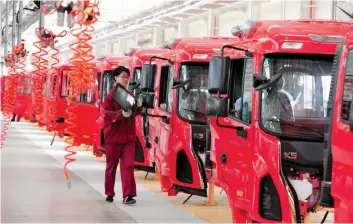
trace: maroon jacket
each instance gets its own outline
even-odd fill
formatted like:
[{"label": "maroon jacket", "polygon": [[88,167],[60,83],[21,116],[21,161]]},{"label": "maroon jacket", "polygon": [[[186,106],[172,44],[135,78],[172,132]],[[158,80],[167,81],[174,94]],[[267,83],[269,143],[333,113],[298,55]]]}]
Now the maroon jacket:
[{"label": "maroon jacket", "polygon": [[[108,93],[104,101],[103,107],[104,109],[104,125],[103,129],[105,141],[105,144],[121,144],[131,142],[135,142],[136,138],[135,116],[124,117],[122,113],[122,107],[113,100],[113,93],[116,91],[114,87],[113,90]],[[141,113],[143,107],[137,108],[137,114]]]}]

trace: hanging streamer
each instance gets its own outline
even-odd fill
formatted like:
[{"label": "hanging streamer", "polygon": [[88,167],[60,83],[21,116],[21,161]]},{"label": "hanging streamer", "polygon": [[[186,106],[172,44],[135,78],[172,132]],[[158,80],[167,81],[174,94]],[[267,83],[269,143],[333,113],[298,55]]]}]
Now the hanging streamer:
[{"label": "hanging streamer", "polygon": [[92,46],[87,42],[93,38],[91,36],[95,29],[94,29],[93,25],[97,20],[97,16],[99,16],[99,1],[97,0],[93,3],[89,1],[79,2],[79,6],[71,11],[76,27],[71,30],[71,34],[78,39],[76,43],[70,45],[70,47],[74,52],[73,57],[68,61],[72,67],[68,74],[69,81],[68,88],[70,94],[67,98],[68,104],[69,105],[66,111],[69,118],[64,120],[67,125],[65,132],[70,136],[64,141],[70,145],[64,148],[68,154],[64,156],[67,161],[64,166],[64,173],[69,188],[71,187],[67,167],[69,163],[76,161],[76,159],[71,157],[77,153],[69,148],[75,146],[75,139],[76,117],[75,112],[76,106],[71,103],[75,99],[79,99],[81,93],[86,92],[91,88],[95,80],[91,77],[96,77],[96,73],[94,71],[95,63],[91,61],[95,58],[92,54]]}]

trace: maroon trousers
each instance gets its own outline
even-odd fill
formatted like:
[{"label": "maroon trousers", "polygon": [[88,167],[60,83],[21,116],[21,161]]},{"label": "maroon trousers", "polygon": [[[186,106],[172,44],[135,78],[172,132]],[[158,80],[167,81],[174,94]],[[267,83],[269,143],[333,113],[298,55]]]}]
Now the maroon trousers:
[{"label": "maroon trousers", "polygon": [[115,196],[114,188],[116,177],[117,167],[120,159],[120,169],[122,187],[123,197],[124,198],[128,196],[136,197],[136,184],[134,174],[134,166],[135,146],[135,142],[131,142],[126,144],[106,144],[104,147],[106,154],[106,159],[105,182],[105,194],[108,196]]}]

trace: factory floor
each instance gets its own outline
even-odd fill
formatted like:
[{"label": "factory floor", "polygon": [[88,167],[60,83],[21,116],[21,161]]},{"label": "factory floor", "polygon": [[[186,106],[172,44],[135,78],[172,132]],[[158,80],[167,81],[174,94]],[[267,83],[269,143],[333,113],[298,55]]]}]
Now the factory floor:
[{"label": "factory floor", "polygon": [[[225,193],[221,194],[221,189],[215,188],[215,198],[218,206],[204,206],[205,198],[193,196],[186,204],[182,203],[189,195],[183,194],[173,197],[168,197],[166,193],[160,192],[159,181],[155,180],[154,174],[149,174],[145,179],[146,173],[141,171],[135,171],[138,195],[136,205],[123,205],[119,197],[121,193],[120,176],[117,174],[116,185],[116,197],[113,203],[106,202],[104,192],[104,180],[105,158],[96,158],[92,155],[92,151],[86,147],[76,147],[76,161],[68,165],[71,186],[69,190],[64,177],[63,167],[65,151],[64,150],[65,142],[57,138],[52,146],[50,144],[53,135],[27,121],[11,122],[1,154],[1,223],[55,223],[59,222],[66,223],[144,223],[232,223],[231,213]],[[320,222],[325,213],[319,212],[311,216],[311,222],[316,223]],[[333,222],[333,216],[331,212],[325,222]]]}]

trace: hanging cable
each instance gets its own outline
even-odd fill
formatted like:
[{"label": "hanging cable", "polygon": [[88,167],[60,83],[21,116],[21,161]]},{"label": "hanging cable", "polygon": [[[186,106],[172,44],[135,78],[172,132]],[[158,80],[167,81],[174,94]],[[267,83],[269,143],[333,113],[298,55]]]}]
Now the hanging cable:
[{"label": "hanging cable", "polygon": [[91,77],[96,77],[96,73],[94,71],[95,63],[91,61],[95,59],[92,53],[92,46],[87,42],[93,38],[91,36],[95,30],[93,25],[97,20],[97,16],[99,16],[99,0],[97,0],[92,3],[88,1],[83,2],[79,1],[79,6],[71,11],[71,13],[74,18],[74,26],[77,25],[71,31],[72,35],[77,38],[77,42],[70,45],[70,47],[74,52],[73,57],[69,60],[69,64],[72,66],[68,74],[69,83],[68,86],[69,94],[67,98],[68,103],[68,107],[66,111],[69,118],[64,120],[67,125],[65,132],[70,136],[64,141],[69,144],[64,150],[69,153],[65,156],[66,162],[64,166],[64,173],[69,189],[71,186],[67,169],[67,165],[72,162],[76,161],[76,159],[71,157],[77,153],[69,149],[76,145],[75,141],[76,117],[74,110],[78,107],[71,103],[74,100],[80,98],[81,93],[87,92],[96,81]]}]

